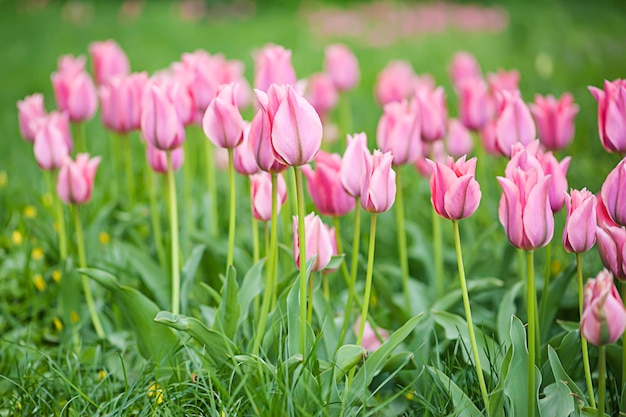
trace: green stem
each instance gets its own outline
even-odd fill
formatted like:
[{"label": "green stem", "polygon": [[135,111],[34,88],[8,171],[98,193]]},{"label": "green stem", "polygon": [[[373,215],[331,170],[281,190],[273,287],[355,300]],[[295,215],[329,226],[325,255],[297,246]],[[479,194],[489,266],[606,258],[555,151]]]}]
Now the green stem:
[{"label": "green stem", "polygon": [[[348,329],[355,296],[354,286],[355,286],[358,268],[358,261],[360,241],[361,215],[360,197],[356,198],[352,249],[350,276],[348,286],[348,297],[346,302],[346,306],[344,314],[344,320],[338,342],[338,348],[342,346]],[[337,235],[339,236],[338,232],[336,231]]]},{"label": "green stem", "polygon": [[178,214],[176,196],[176,187],[171,152],[167,151],[167,158],[168,170],[167,172],[169,204],[170,208],[170,223],[171,245],[171,251],[172,283],[172,314],[179,314],[180,310],[180,286],[179,249],[178,220]]},{"label": "green stem", "polygon": [[369,305],[371,292],[373,272],[373,267],[375,244],[377,214],[372,212],[371,216],[370,233],[370,237],[368,255],[368,260],[364,295],[361,314],[361,319],[356,344],[361,346],[365,325],[367,318]]},{"label": "green stem", "polygon": [[340,115],[340,124],[341,128],[339,134],[340,132],[340,137],[345,137],[345,135],[352,132],[352,115],[350,102],[349,97],[346,93],[342,93],[340,97],[339,107]]},{"label": "green stem", "polygon": [[258,222],[256,218],[252,214],[251,223],[252,228],[253,248],[253,263],[257,263],[260,258],[260,246],[259,237]]},{"label": "green stem", "polygon": [[127,185],[127,190],[130,206],[134,206],[135,196],[135,190],[133,170],[132,161],[132,151],[130,137],[126,134],[122,134],[124,135],[119,135],[118,140],[121,140],[123,143],[125,155],[125,169]]},{"label": "green stem", "polygon": [[88,152],[86,144],[85,135],[85,122],[78,122],[76,123],[72,123],[74,142],[75,140],[75,153]]},{"label": "green stem", "polygon": [[[192,188],[194,176],[193,165],[191,156],[195,155],[193,147],[194,143],[189,137],[183,144],[185,159],[183,166],[184,182],[183,197],[185,216],[185,226],[186,236],[184,241],[188,243],[189,236],[193,230],[193,213],[192,192]],[[189,133],[194,132],[193,127],[189,129]],[[205,138],[204,140],[208,142]]]},{"label": "green stem", "polygon": [[[88,279],[84,274],[82,277],[83,288],[88,309],[90,314],[91,320],[97,335],[101,339],[105,338],[105,333],[96,310]],[[74,217],[77,248],[80,268],[85,268],[87,267],[84,243],[84,239],[80,214],[78,206],[73,206]]]},{"label": "green stem", "polygon": [[167,263],[165,250],[163,246],[162,230],[161,229],[160,219],[157,202],[157,176],[152,169],[148,170],[149,179],[151,216],[153,233],[157,254],[161,268],[165,269]]},{"label": "green stem", "polygon": [[529,354],[528,367],[528,408],[529,416],[534,416],[536,407],[535,386],[535,350],[536,346],[535,342],[536,334],[535,326],[536,322],[535,315],[535,304],[536,296],[534,279],[534,267],[533,256],[534,252],[531,250],[526,250],[526,262],[528,283],[527,288],[527,300],[528,322],[528,350]]},{"label": "green stem", "polygon": [[[338,254],[340,255],[344,253],[343,248],[340,229],[340,224],[339,217],[334,216],[333,219],[333,224],[335,229],[335,233],[337,249]],[[344,259],[341,264],[340,268],[345,281],[347,286],[349,286],[350,280],[350,276],[345,259]]]},{"label": "green stem", "polygon": [[540,318],[540,322],[545,323],[546,319],[545,315],[547,311],[547,307],[549,303],[548,294],[551,275],[551,248],[552,244],[550,240],[546,247],[546,259],[544,273],[544,278],[542,294],[540,310],[539,316]]},{"label": "green stem", "polygon": [[306,316],[307,312],[306,308],[307,294],[307,279],[306,266],[307,262],[306,249],[306,235],[304,219],[305,215],[303,182],[302,177],[302,169],[298,166],[294,166],[295,182],[297,197],[298,221],[299,249],[299,255],[300,283],[299,282],[300,297],[300,351],[303,357],[306,358],[306,333],[307,327]]},{"label": "green stem", "polygon": [[[583,363],[586,382],[589,399],[591,407],[595,408],[596,407],[589,362],[588,347],[587,341],[581,331],[580,338],[581,336],[581,343],[583,359]],[[583,285],[582,258],[580,253],[576,253],[578,283],[579,318],[582,318],[583,308],[583,296],[584,292]]]},{"label": "green stem", "polygon": [[476,341],[468,292],[467,287],[462,254],[462,250],[460,236],[459,225],[457,220],[453,220],[454,237],[458,268],[460,281],[467,324],[475,365],[485,409],[488,415],[489,409],[489,397],[481,366],[479,353]]},{"label": "green stem", "polygon": [[411,301],[409,290],[409,270],[406,241],[405,220],[404,206],[400,170],[396,168],[396,202],[395,206],[396,210],[397,228],[398,250],[402,276],[402,286],[404,294],[406,312],[411,315]]},{"label": "green stem", "polygon": [[308,295],[307,306],[307,321],[308,323],[312,323],[313,301],[313,294],[314,278],[315,274],[313,273],[312,272],[308,280],[308,292],[307,297]]},{"label": "green stem", "polygon": [[444,293],[443,252],[441,222],[441,218],[433,209],[432,214],[433,238],[435,271],[437,291],[438,297],[442,297]]},{"label": "green stem", "polygon": [[274,272],[276,259],[274,255],[277,250],[277,208],[278,204],[277,185],[277,174],[271,174],[272,182],[272,195],[271,234],[269,246],[266,249],[266,278],[265,289],[257,333],[253,345],[253,355],[257,355],[259,351],[260,346],[265,330],[266,322],[270,307],[270,303],[273,297],[275,290],[275,278],[276,274]]},{"label": "green stem", "polygon": [[218,193],[216,179],[216,171],[214,151],[213,146],[209,139],[204,140],[205,146],[206,168],[207,182],[207,186],[210,202],[210,214],[209,221],[210,228],[209,232],[211,237],[218,237],[218,231],[219,218],[218,209]]},{"label": "green stem", "polygon": [[229,167],[230,198],[229,232],[228,243],[228,247],[227,266],[233,265],[234,246],[235,238],[236,210],[236,188],[235,179],[234,156],[233,149],[228,149]]},{"label": "green stem", "polygon": [[54,201],[56,221],[58,230],[57,230],[59,242],[59,256],[61,261],[66,261],[68,249],[65,220],[62,203],[56,192],[54,184],[54,176],[56,171],[53,172],[45,170],[44,175],[48,189]]},{"label": "green stem", "polygon": [[599,361],[599,370],[598,393],[598,400],[597,417],[604,417],[605,404],[606,386],[606,347],[602,345],[598,347]]}]

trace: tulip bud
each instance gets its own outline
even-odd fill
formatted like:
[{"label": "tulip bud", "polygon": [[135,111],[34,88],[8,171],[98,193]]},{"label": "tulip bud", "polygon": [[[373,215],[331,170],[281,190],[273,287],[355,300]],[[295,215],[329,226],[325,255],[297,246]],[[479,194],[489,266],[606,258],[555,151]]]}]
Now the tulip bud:
[{"label": "tulip bud", "polygon": [[130,64],[127,56],[118,44],[113,40],[106,40],[108,41],[92,42],[89,46],[89,53],[92,60],[94,77],[97,84],[101,85],[111,78],[117,76],[127,76],[130,72]]},{"label": "tulip bud", "polygon": [[324,70],[329,76],[337,90],[342,91],[346,91],[355,88],[359,81],[360,75],[358,62],[353,52],[346,46],[342,44],[334,44],[326,47],[325,51]]},{"label": "tulip bud", "polygon": [[609,152],[626,153],[626,80],[622,79],[617,79],[612,82],[605,81],[604,86],[604,91],[594,87],[589,87],[590,91],[598,103],[598,126],[599,134],[603,147]]},{"label": "tulip bud", "polygon": [[504,91],[513,92],[519,91],[519,84],[520,76],[519,72],[515,69],[508,71],[502,69],[498,69],[496,73],[491,73],[487,74],[487,80],[489,85],[492,92]]},{"label": "tulip bud", "polygon": [[208,139],[216,146],[227,149],[232,149],[240,145],[243,139],[243,120],[241,115],[237,106],[237,85],[232,84],[222,85],[217,95],[211,102],[204,115],[203,122],[203,130]]},{"label": "tulip bud", "polygon": [[514,143],[519,142],[524,146],[536,139],[536,132],[534,122],[528,108],[518,92],[500,91],[501,102],[498,111],[496,126],[496,144],[499,151],[506,156],[511,156],[511,148]]},{"label": "tulip bud", "polygon": [[396,191],[395,172],[392,168],[393,156],[388,152],[383,154],[380,150],[375,150],[372,155],[366,154],[365,163],[365,173],[361,188],[361,205],[367,211],[373,213],[380,213],[389,210],[395,201]]},{"label": "tulip bud", "polygon": [[584,292],[583,313],[580,325],[581,333],[592,345],[601,346],[616,342],[623,334],[626,327],[626,309],[613,282],[613,277],[611,273],[605,269],[599,273],[595,279],[589,279],[585,286]]},{"label": "tulip bud", "polygon": [[56,103],[59,110],[67,112],[72,122],[81,122],[90,119],[95,114],[97,107],[97,95],[95,87],[92,80],[88,74],[83,71],[74,73],[75,68],[71,68],[66,72],[55,72],[51,76]]},{"label": "tulip bud", "polygon": [[[382,344],[375,332],[369,321],[366,321],[364,328],[361,344],[361,346],[370,352],[376,351]],[[379,328],[377,331],[383,341],[386,341],[389,337],[389,333],[386,329]],[[353,328],[354,332],[358,335],[361,323],[361,315],[356,320]]]},{"label": "tulip bud", "polygon": [[395,101],[401,101],[408,98],[413,94],[414,90],[415,81],[417,77],[413,69],[409,63],[405,61],[392,61],[379,73],[375,87],[375,94],[377,102],[382,106]]},{"label": "tulip bud", "polygon": [[[151,168],[156,172],[162,174],[167,174],[168,168],[167,155],[168,151],[162,151],[152,146],[148,143],[146,147],[146,158]],[[181,166],[184,161],[184,149],[181,147],[169,151],[172,159],[172,167],[173,171],[177,171]]]},{"label": "tulip bud", "polygon": [[154,83],[149,83],[145,91],[142,105],[141,130],[144,138],[154,147],[161,150],[172,150],[183,145],[185,137],[184,126],[179,118],[175,108],[171,101],[167,98],[166,93],[160,86]]},{"label": "tulip bud", "polygon": [[463,124],[469,129],[478,131],[484,127],[492,117],[493,107],[492,109],[487,85],[482,78],[473,78],[464,81],[458,88],[459,102],[459,117]]},{"label": "tulip bud", "polygon": [[316,208],[322,215],[337,217],[345,215],[355,207],[355,199],[346,192],[341,184],[340,171],[342,162],[341,157],[337,154],[330,154],[320,150],[315,160],[315,171],[308,165],[303,166],[303,171],[307,179],[307,189]]},{"label": "tulip bud", "polygon": [[429,161],[432,167],[433,173],[430,178],[431,198],[431,202],[437,214],[444,218],[452,220],[459,220],[468,217],[475,212],[480,203],[481,195],[480,186],[475,179],[476,157],[466,161],[464,156],[455,162],[452,157],[448,157],[445,163]]},{"label": "tulip bud", "polygon": [[452,84],[458,92],[460,88],[466,81],[474,79],[482,79],[481,69],[475,57],[469,53],[464,51],[460,51],[455,53],[448,69]]},{"label": "tulip bud", "polygon": [[563,243],[565,250],[569,252],[580,253],[588,251],[595,244],[596,238],[596,228],[597,224],[596,217],[597,198],[585,188],[579,191],[572,189],[569,195],[566,194],[565,202],[567,210],[567,214],[563,237]]},{"label": "tulip bud", "polygon": [[447,152],[449,155],[457,158],[471,153],[473,146],[473,140],[470,131],[457,119],[450,119],[448,123],[448,133],[444,140],[446,146]]},{"label": "tulip bud", "polygon": [[46,111],[44,105],[44,98],[42,94],[38,93],[26,97],[22,100],[18,101],[17,105],[18,109],[18,117],[20,133],[24,140],[32,143],[35,139],[36,131],[36,124],[37,120],[46,116]]},{"label": "tulip bud", "polygon": [[241,144],[234,149],[234,168],[239,174],[248,176],[256,173],[260,171],[260,169],[255,158],[249,135],[251,127],[250,122],[243,121],[243,139]]},{"label": "tulip bud", "polygon": [[144,89],[148,81],[147,73],[135,73],[128,76],[118,76],[109,78],[100,88],[101,110],[102,121],[104,126],[108,129],[118,133],[127,133],[133,130],[139,130],[141,122],[142,102]]},{"label": "tulip bud", "polygon": [[573,99],[571,94],[565,92],[560,99],[556,100],[553,96],[549,95],[545,98],[539,95],[535,95],[535,102],[530,105],[530,110],[536,123],[538,132],[538,136],[542,144],[547,148],[551,150],[558,150],[563,149],[569,145],[574,137],[574,133],[575,129],[573,120],[578,112],[578,106],[573,103]]},{"label": "tulip bud", "polygon": [[62,167],[71,150],[71,138],[69,135],[69,123],[66,116],[59,113],[51,113],[51,115],[44,119],[37,131],[34,143],[34,151],[35,157],[40,168],[46,170],[55,170]]},{"label": "tulip bud", "polygon": [[57,180],[57,193],[61,200],[67,204],[82,204],[86,203],[90,200],[97,168],[100,162],[100,157],[89,158],[89,154],[84,153],[76,155],[76,160],[74,161],[68,156],[60,169]]},{"label": "tulip bud", "polygon": [[308,92],[307,99],[315,109],[320,117],[321,119],[329,112],[336,107],[339,99],[338,92],[331,79],[326,73],[316,73],[311,76],[308,83]]},{"label": "tulip bud", "polygon": [[[311,213],[304,218],[304,225],[306,237],[306,262],[310,261],[315,255],[316,257],[311,269],[312,272],[320,271],[326,267],[332,258],[333,250],[329,228],[323,223],[319,216]],[[298,222],[298,217],[294,215],[293,220],[294,257],[297,267],[301,269],[300,254]]]},{"label": "tulip bud", "polygon": [[434,141],[443,138],[445,134],[447,115],[447,110],[444,91],[441,86],[433,90],[422,88],[417,91],[416,95],[421,121],[421,136],[424,141]]},{"label": "tulip bud", "polygon": [[278,173],[285,170],[289,167],[277,159],[274,152],[271,141],[271,124],[269,114],[261,108],[257,113],[253,119],[250,126],[249,138],[255,159],[260,169],[270,173]]},{"label": "tulip bud", "polygon": [[597,199],[597,223],[596,234],[598,251],[603,264],[607,268],[620,280],[626,280],[626,227],[618,225],[611,219],[601,198]]},{"label": "tulip bud", "polygon": [[[271,174],[262,171],[250,176],[251,188],[252,211],[255,218],[260,221],[267,222],[271,220],[272,200],[272,187]],[[285,203],[287,196],[287,189],[285,179],[281,174],[277,174],[277,214],[280,213],[281,207]]]},{"label": "tulip bud", "polygon": [[614,222],[622,226],[626,226],[626,158],[624,158],[607,176],[602,186],[601,195],[604,205],[609,215]]},{"label": "tulip bud", "polygon": [[367,138],[365,133],[360,133],[347,136],[347,145],[344,154],[339,174],[342,186],[347,193],[354,197],[360,197],[363,179],[366,172],[366,157],[369,153],[367,146]]},{"label": "tulip bud", "polygon": [[379,121],[377,128],[377,143],[380,149],[384,152],[391,152],[393,156],[393,164],[397,166],[403,164],[414,163],[421,154],[422,143],[420,138],[421,130],[420,126],[421,120],[417,103],[414,99],[409,102],[405,100],[401,102],[393,102],[385,105],[384,112]]},{"label": "tulip bud", "polygon": [[293,85],[296,81],[295,71],[292,65],[291,58],[291,51],[281,46],[269,44],[259,51],[254,54],[255,73],[254,78],[254,88],[264,91],[267,91],[271,84],[286,84]]}]

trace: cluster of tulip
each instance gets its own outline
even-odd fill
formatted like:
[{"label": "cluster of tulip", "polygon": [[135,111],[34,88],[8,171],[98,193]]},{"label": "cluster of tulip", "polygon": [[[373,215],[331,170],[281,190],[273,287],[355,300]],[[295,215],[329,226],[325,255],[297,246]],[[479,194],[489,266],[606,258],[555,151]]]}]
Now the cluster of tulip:
[{"label": "cluster of tulip", "polygon": [[[281,174],[293,166],[297,215],[293,219],[294,259],[300,270],[300,350],[307,355],[306,327],[311,322],[309,277],[303,259],[313,273],[329,267],[333,255],[343,254],[337,219],[355,210],[351,272],[344,261],[341,267],[349,289],[342,339],[350,317],[358,268],[360,208],[372,214],[367,273],[357,343],[371,339],[365,332],[372,279],[376,216],[396,204],[399,260],[407,306],[410,299],[401,178],[397,166],[412,164],[423,175],[429,177],[432,196],[435,260],[441,293],[443,289],[438,217],[453,221],[459,271],[467,322],[485,406],[488,410],[488,396],[474,336],[462,260],[458,221],[474,214],[481,201],[481,189],[475,178],[477,158],[466,159],[473,146],[472,131],[481,138],[485,152],[509,158],[503,177],[497,177],[503,192],[497,213],[511,244],[526,252],[528,305],[529,392],[535,392],[535,347],[538,322],[532,251],[548,245],[554,235],[554,214],[566,206],[568,215],[562,242],[566,250],[577,254],[583,354],[590,402],[594,404],[586,341],[600,346],[617,341],[626,328],[626,310],[613,283],[613,276],[626,280],[626,199],[626,158],[608,176],[598,198],[585,189],[569,191],[566,177],[570,157],[558,161],[551,152],[565,148],[574,137],[573,119],[579,110],[568,93],[559,98],[537,96],[529,107],[521,98],[517,71],[503,71],[483,77],[477,61],[468,53],[456,54],[449,69],[459,103],[459,119],[449,119],[444,90],[428,76],[418,76],[406,61],[391,62],[379,75],[374,94],[383,111],[376,133],[377,150],[370,153],[365,133],[348,134],[344,156],[320,150],[331,110],[346,98],[339,96],[359,83],[359,67],[355,55],[344,45],[331,45],[326,50],[324,72],[312,75],[307,82],[298,82],[291,61],[291,52],[280,46],[268,45],[256,54],[254,82],[257,112],[248,124],[239,110],[252,102],[252,91],[243,76],[243,64],[201,51],[183,55],[181,61],[149,77],[146,73],[131,73],[128,58],[114,41],[93,43],[90,50],[97,89],[85,69],[85,58],[62,57],[52,79],[58,111],[46,113],[41,93],[18,102],[20,129],[23,138],[34,143],[34,154],[41,169],[58,173],[55,190],[65,204],[78,205],[89,202],[99,159],[80,152],[72,161],[73,142],[69,122],[75,125],[76,148],[86,150],[81,125],[95,114],[99,98],[103,126],[127,140],[126,134],[138,130],[146,146],[147,161],[154,171],[168,174],[171,234],[172,312],[178,314],[180,299],[178,225],[174,173],[183,163],[186,126],[200,125],[211,144],[229,151],[230,211],[227,268],[233,264],[235,233],[235,172],[249,177],[253,219],[271,224],[271,235],[266,260],[266,287],[253,352],[258,353],[278,274],[277,216],[287,197],[287,183]],[[626,153],[626,81],[606,82],[604,90],[590,88],[597,101],[600,138],[608,152]],[[597,240],[601,259],[608,269],[583,285],[579,254],[589,250]],[[306,177],[308,193],[319,214],[335,218],[335,228],[330,228],[314,213],[305,216],[303,172]],[[85,278],[84,287],[92,321],[99,336],[105,337]],[[61,259],[67,255],[62,207],[57,209]],[[134,189],[132,168],[127,173],[129,194]],[[535,410],[535,395],[529,395],[529,410]],[[600,388],[600,410],[603,406],[604,388]],[[76,213],[77,235],[81,227]]]}]

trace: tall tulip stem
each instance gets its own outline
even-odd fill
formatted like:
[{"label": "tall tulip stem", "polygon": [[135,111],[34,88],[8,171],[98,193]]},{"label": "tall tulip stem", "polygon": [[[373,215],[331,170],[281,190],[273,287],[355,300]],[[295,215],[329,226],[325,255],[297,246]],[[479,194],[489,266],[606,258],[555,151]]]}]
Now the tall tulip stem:
[{"label": "tall tulip stem", "polygon": [[46,170],[44,174],[48,190],[52,197],[54,202],[58,236],[59,242],[59,256],[61,261],[65,261],[67,257],[68,248],[65,221],[62,202],[56,192],[54,182],[54,173]]},{"label": "tall tulip stem", "polygon": [[489,398],[480,361],[480,358],[475,336],[471,310],[465,275],[460,236],[459,225],[458,220],[452,220],[454,232],[454,237],[459,275],[462,293],[464,307],[468,329],[477,375],[485,408],[488,415],[489,409]]},{"label": "tall tulip stem", "polygon": [[548,295],[549,291],[549,285],[551,277],[551,249],[552,243],[551,241],[546,245],[545,260],[544,279],[543,286],[541,302],[540,310],[539,314],[540,322],[545,323],[546,319],[545,315],[547,311],[547,307],[549,303],[549,299]]},{"label": "tall tulip stem", "polygon": [[432,214],[433,240],[435,271],[435,277],[438,297],[442,297],[444,293],[443,270],[443,246],[442,241],[441,218],[433,209]]},{"label": "tall tulip stem", "polygon": [[307,261],[306,252],[306,238],[304,212],[304,195],[302,173],[302,168],[294,165],[296,191],[297,195],[298,225],[299,247],[299,256],[300,280],[299,284],[300,296],[300,350],[303,357],[306,357],[306,338],[307,322],[306,318],[307,310],[307,280],[306,265]]},{"label": "tall tulip stem", "polygon": [[236,214],[236,188],[235,179],[234,156],[233,149],[228,149],[229,169],[230,200],[229,227],[228,245],[227,266],[231,266],[233,264],[233,260],[235,236]]},{"label": "tall tulip stem", "polygon": [[606,347],[602,345],[598,347],[599,362],[598,399],[597,417],[604,417],[606,388]]},{"label": "tall tulip stem", "polygon": [[536,322],[535,314],[536,310],[535,304],[536,300],[534,269],[534,252],[531,250],[526,250],[526,256],[527,278],[528,279],[527,290],[528,331],[528,351],[529,355],[528,362],[528,412],[531,417],[535,415],[536,402],[535,389],[535,380],[536,332],[535,326]]},{"label": "tall tulip stem", "polygon": [[152,225],[154,241],[156,246],[157,254],[161,268],[166,269],[166,254],[163,245],[162,233],[159,212],[157,202],[157,189],[158,185],[157,176],[152,169],[148,170],[150,194],[150,202]]},{"label": "tall tulip stem", "polygon": [[207,186],[209,197],[210,211],[209,224],[210,228],[209,230],[210,236],[215,237],[218,235],[219,216],[218,211],[218,193],[216,179],[216,171],[214,150],[213,145],[210,140],[204,140],[205,148],[206,172]]},{"label": "tall tulip stem", "polygon": [[85,122],[77,122],[72,124],[73,132],[73,136],[75,140],[75,153],[88,152],[86,144],[85,135]]},{"label": "tall tulip stem", "polygon": [[[83,275],[82,280],[83,288],[87,305],[91,320],[97,335],[101,339],[105,339],[105,333],[96,310],[88,279],[87,276]],[[84,243],[84,239],[82,225],[80,217],[79,206],[73,206],[74,220],[75,224],[76,242],[78,255],[79,267],[83,269],[87,267]]]},{"label": "tall tulip stem", "polygon": [[118,140],[123,142],[125,157],[125,173],[127,184],[127,191],[129,202],[129,206],[133,206],[135,199],[135,190],[133,170],[132,159],[132,144],[130,138],[127,134],[122,134],[124,135],[119,135]]},{"label": "tall tulip stem", "polygon": [[407,313],[410,313],[411,309],[410,295],[408,286],[409,282],[409,270],[406,241],[405,220],[404,206],[400,170],[396,169],[396,210],[397,228],[398,250],[402,276],[402,285]]},{"label": "tall tulip stem", "polygon": [[[358,261],[360,245],[361,212],[360,197],[356,198],[352,249],[350,276],[348,286],[348,297],[346,302],[346,306],[344,314],[344,319],[338,343],[338,347],[342,346],[348,329],[354,300],[355,293],[354,289],[358,270]],[[337,229],[336,230],[337,236],[339,236]]]},{"label": "tall tulip stem", "polygon": [[364,296],[362,306],[361,319],[356,344],[361,345],[363,337],[366,321],[367,323],[367,318],[372,286],[373,268],[375,247],[376,227],[377,213],[371,213],[370,233],[370,237],[368,253],[368,260]]},{"label": "tall tulip stem", "polygon": [[180,279],[179,256],[178,212],[176,194],[176,187],[171,152],[167,151],[167,161],[168,169],[167,174],[169,203],[170,209],[170,223],[171,245],[171,251],[172,291],[172,314],[179,314],[180,310]]},{"label": "tall tulip stem", "polygon": [[[587,341],[581,331],[581,343],[583,359],[583,364],[588,394],[591,407],[595,407],[595,400],[590,369]],[[583,287],[582,258],[580,253],[576,253],[578,283],[579,318],[582,319],[583,309],[583,296],[584,292]]]}]

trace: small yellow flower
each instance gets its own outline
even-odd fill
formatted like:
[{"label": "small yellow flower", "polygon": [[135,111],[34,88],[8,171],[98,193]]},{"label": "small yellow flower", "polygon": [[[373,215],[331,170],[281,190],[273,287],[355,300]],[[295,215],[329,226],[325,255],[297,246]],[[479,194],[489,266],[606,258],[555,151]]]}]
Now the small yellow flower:
[{"label": "small yellow flower", "polygon": [[110,243],[110,236],[108,233],[103,231],[104,232],[100,232],[99,236],[99,240],[101,244],[106,245]]},{"label": "small yellow flower", "polygon": [[155,401],[160,405],[163,401],[163,391],[158,383],[154,383],[149,386],[148,391],[148,397],[155,397]]},{"label": "small yellow flower", "polygon": [[52,278],[55,283],[56,283],[60,282],[62,275],[60,270],[54,270],[52,273]]},{"label": "small yellow flower", "polygon": [[36,274],[33,279],[34,284],[37,290],[41,292],[45,290],[46,286],[46,284],[41,274]]},{"label": "small yellow flower", "polygon": [[41,260],[44,256],[44,252],[41,248],[37,247],[33,249],[31,253],[31,257],[33,261],[37,261]]},{"label": "small yellow flower", "polygon": [[405,397],[408,401],[412,401],[414,397],[414,395],[412,391],[410,391],[405,394]]},{"label": "small yellow flower", "polygon": [[47,192],[43,195],[42,200],[43,204],[47,207],[51,207],[53,204],[53,197],[51,193]]},{"label": "small yellow flower", "polygon": [[18,410],[22,410],[22,408],[21,401],[20,403],[18,400],[17,405]]},{"label": "small yellow flower", "polygon": [[558,259],[554,259],[551,263],[551,271],[552,275],[557,275],[560,271],[561,273],[562,267],[561,263]]},{"label": "small yellow flower", "polygon": [[25,207],[23,213],[26,218],[32,219],[36,217],[37,215],[37,211],[36,207],[29,205]]},{"label": "small yellow flower", "polygon": [[63,324],[61,320],[57,317],[54,317],[53,319],[53,323],[56,330],[58,331],[62,331],[63,329]]},{"label": "small yellow flower", "polygon": [[79,322],[80,318],[79,314],[75,311],[71,311],[70,315],[70,319],[74,324]]},{"label": "small yellow flower", "polygon": [[107,375],[108,375],[106,370],[102,369],[103,370],[99,370],[97,374],[97,380],[100,381],[101,381],[107,377]]},{"label": "small yellow flower", "polygon": [[1,170],[3,171],[0,171],[0,189],[5,188],[8,182],[8,176],[6,172],[6,171]]},{"label": "small yellow flower", "polygon": [[374,294],[372,294],[370,300],[370,304],[373,308],[374,307],[377,305],[378,301],[378,299],[376,295]]},{"label": "small yellow flower", "polygon": [[14,245],[17,246],[21,245],[23,241],[23,238],[21,233],[17,230],[14,230],[11,236],[11,240]]}]

